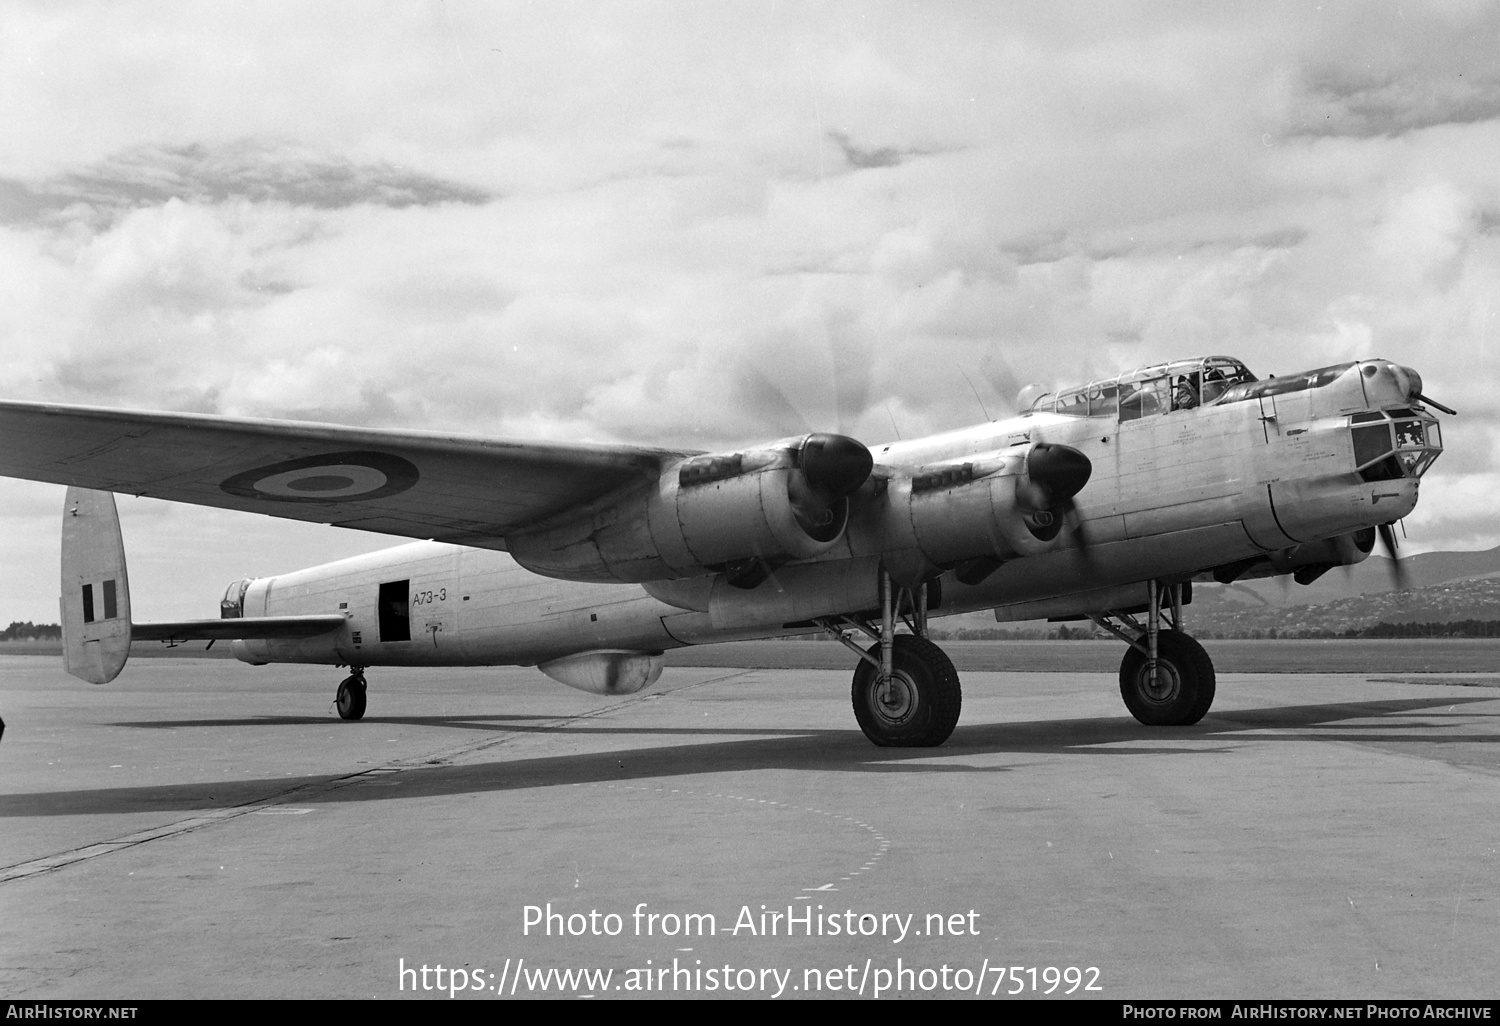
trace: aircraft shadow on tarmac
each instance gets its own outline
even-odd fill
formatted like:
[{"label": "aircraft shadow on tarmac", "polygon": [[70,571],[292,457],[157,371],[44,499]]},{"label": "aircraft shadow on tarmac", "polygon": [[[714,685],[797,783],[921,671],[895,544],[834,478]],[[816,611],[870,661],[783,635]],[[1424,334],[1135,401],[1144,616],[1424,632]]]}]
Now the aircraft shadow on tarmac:
[{"label": "aircraft shadow on tarmac", "polygon": [[[485,726],[506,732],[703,737],[702,743],[687,742],[605,752],[448,764],[440,753],[427,763],[378,772],[376,767],[351,773],[0,795],[0,818],[224,809],[253,804],[320,804],[393,800],[772,769],[898,773],[1007,773],[1015,767],[965,765],[966,756],[1016,753],[1203,756],[1233,752],[1233,744],[1203,745],[1256,730],[1255,741],[1327,739],[1362,742],[1495,743],[1500,734],[1449,735],[1446,724],[1414,724],[1408,719],[1381,725],[1379,718],[1428,714],[1493,699],[1437,697],[1295,706],[1211,715],[1195,727],[1150,729],[1124,717],[972,725],[958,729],[949,745],[935,749],[874,749],[857,730],[819,731],[626,727],[614,724],[589,726],[551,716],[551,725],[516,723],[540,717],[452,718],[447,717],[371,718],[365,722],[461,726],[469,730]],[[287,717],[197,722],[204,727],[328,726],[328,720]],[[149,726],[192,727],[191,720]],[[1329,735],[1330,727],[1359,733]],[[735,734],[755,735],[738,741],[724,739]],[[460,751],[471,758],[477,751],[472,747]]]}]

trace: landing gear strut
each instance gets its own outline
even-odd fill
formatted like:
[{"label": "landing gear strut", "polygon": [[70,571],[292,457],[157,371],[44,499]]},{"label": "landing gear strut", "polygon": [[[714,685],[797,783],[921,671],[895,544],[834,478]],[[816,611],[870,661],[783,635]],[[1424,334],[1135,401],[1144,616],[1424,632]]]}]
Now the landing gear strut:
[{"label": "landing gear strut", "polygon": [[362,667],[352,667],[352,673],[340,683],[337,691],[335,704],[340,718],[346,720],[360,720],[366,711],[366,697],[367,687]]},{"label": "landing gear strut", "polygon": [[[844,617],[819,621],[821,627],[861,658],[853,677],[852,702],[857,722],[870,741],[881,747],[934,747],[946,742],[957,723],[961,709],[961,690],[957,672],[944,652],[926,637],[927,587],[894,590],[888,573],[881,571],[881,622],[878,628],[864,619]],[[851,627],[874,639],[875,644],[864,650],[844,633]],[[907,622],[913,633],[897,635],[893,632],[898,616]]]},{"label": "landing gear strut", "polygon": [[[1215,670],[1209,655],[1197,641],[1181,630],[1181,584],[1162,587],[1154,580],[1149,582],[1148,620],[1144,627],[1129,614],[1113,611],[1090,617],[1099,625],[1130,644],[1120,667],[1120,692],[1129,711],[1141,723],[1154,726],[1185,726],[1199,722],[1212,705],[1216,688]],[[1165,614],[1171,626],[1165,629],[1160,625]],[[1126,625],[1123,629],[1112,620]]]}]

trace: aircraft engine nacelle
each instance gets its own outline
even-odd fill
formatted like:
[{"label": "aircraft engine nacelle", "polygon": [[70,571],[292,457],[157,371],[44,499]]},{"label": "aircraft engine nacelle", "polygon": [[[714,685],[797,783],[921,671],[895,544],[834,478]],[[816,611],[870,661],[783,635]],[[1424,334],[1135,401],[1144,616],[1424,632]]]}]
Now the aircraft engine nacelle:
[{"label": "aircraft engine nacelle", "polygon": [[1353,565],[1364,561],[1374,549],[1377,532],[1372,526],[1349,534],[1301,544],[1269,553],[1265,556],[1240,561],[1216,568],[1212,578],[1221,583],[1230,583],[1239,579],[1291,574],[1299,584],[1310,584],[1333,567]]},{"label": "aircraft engine nacelle", "polygon": [[602,695],[626,695],[635,693],[655,682],[661,675],[665,662],[663,652],[648,653],[618,650],[595,650],[571,655],[539,664],[538,668],[551,678],[576,689]]},{"label": "aircraft engine nacelle", "polygon": [[1087,455],[1069,446],[1042,442],[964,463],[928,466],[892,488],[884,545],[888,562],[898,577],[911,577],[902,555],[916,552],[931,567],[943,567],[978,558],[994,560],[1042,553],[1061,546],[1065,519],[1073,510],[1073,498],[1088,481],[1092,468]]},{"label": "aircraft engine nacelle", "polygon": [[668,470],[653,486],[606,504],[585,516],[507,538],[508,549],[520,565],[539,574],[577,581],[640,582],[725,572],[758,581],[767,566],[815,557],[832,549],[842,539],[849,517],[848,496],[865,482],[874,463],[868,449],[855,439],[833,434],[813,434],[758,451],[690,457]]},{"label": "aircraft engine nacelle", "polygon": [[1375,545],[1376,528],[1365,528],[1350,534],[1302,544],[1272,553],[1270,560],[1277,573],[1291,573],[1299,584],[1309,584],[1334,567],[1351,565],[1361,562],[1368,557]]}]

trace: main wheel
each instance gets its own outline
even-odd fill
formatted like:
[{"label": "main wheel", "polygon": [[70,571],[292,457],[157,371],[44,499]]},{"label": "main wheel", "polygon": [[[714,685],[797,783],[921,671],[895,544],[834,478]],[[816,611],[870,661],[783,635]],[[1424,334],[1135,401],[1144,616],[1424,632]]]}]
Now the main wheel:
[{"label": "main wheel", "polygon": [[[852,702],[857,720],[866,736],[877,746],[904,747],[928,747],[941,745],[949,738],[958,721],[961,709],[961,691],[957,673],[948,657],[938,646],[925,639],[911,635],[896,635],[893,640],[893,677],[882,686],[879,670],[861,659],[853,677]],[[877,643],[867,651],[878,660],[881,646]]]},{"label": "main wheel", "polygon": [[1127,650],[1120,667],[1120,690],[1125,704],[1133,716],[1143,724],[1158,726],[1184,726],[1196,723],[1208,712],[1215,696],[1216,680],[1212,661],[1201,645],[1189,635],[1175,630],[1163,630],[1158,633],[1158,659],[1154,676],[1148,672],[1148,658],[1133,647]]},{"label": "main wheel", "polygon": [[339,684],[336,699],[336,706],[339,716],[345,720],[360,720],[366,711],[366,684],[362,676],[352,675]]}]

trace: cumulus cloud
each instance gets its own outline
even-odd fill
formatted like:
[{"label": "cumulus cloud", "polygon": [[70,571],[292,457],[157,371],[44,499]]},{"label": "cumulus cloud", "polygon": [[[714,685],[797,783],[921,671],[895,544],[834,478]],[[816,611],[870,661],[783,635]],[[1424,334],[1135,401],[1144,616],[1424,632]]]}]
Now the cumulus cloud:
[{"label": "cumulus cloud", "polygon": [[380,162],[363,163],[319,154],[271,140],[243,140],[221,145],[142,146],[110,156],[83,169],[61,173],[36,183],[0,178],[0,223],[19,224],[48,218],[88,216],[106,225],[128,210],[159,206],[173,200],[202,204],[244,201],[329,209],[365,204],[396,208],[444,203],[479,204],[490,198],[483,190]]},{"label": "cumulus cloud", "polygon": [[0,344],[10,396],[559,439],[612,439],[713,449],[831,427],[875,441],[953,427],[1008,410],[1025,382],[1065,383],[1194,353],[1238,354],[1264,375],[1378,354],[1417,366],[1433,396],[1463,410],[1424,492],[1419,542],[1436,546],[1484,537],[1479,483],[1494,472],[1496,280],[1500,280],[1500,81],[1490,69],[1500,17],[1484,5],[1176,9],[1157,5],[917,8],[895,5],[448,5],[365,14],[362,6],[181,7],[167,20],[126,4],[73,15],[38,6],[10,14],[0,45],[0,84],[17,112],[0,165]]}]

